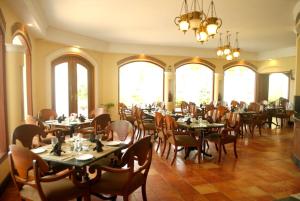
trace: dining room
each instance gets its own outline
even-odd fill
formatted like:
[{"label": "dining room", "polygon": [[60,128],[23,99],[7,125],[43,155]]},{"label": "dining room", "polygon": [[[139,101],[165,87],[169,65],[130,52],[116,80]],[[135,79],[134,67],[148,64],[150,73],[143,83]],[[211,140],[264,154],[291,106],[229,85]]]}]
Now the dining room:
[{"label": "dining room", "polygon": [[0,200],[148,200],[152,201],[185,200],[237,201],[242,200],[300,200],[300,65],[299,24],[300,2],[296,0],[239,1],[235,0],[169,0],[161,1],[131,0],[127,1],[69,0],[0,0]]}]

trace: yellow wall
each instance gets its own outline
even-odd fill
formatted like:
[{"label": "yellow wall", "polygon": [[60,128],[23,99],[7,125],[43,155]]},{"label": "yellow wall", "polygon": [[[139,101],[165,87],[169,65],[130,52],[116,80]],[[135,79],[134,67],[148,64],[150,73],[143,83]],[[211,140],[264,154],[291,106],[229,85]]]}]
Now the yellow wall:
[{"label": "yellow wall", "polygon": [[[22,52],[22,48],[15,48],[13,47],[9,49],[11,50],[7,50],[6,59],[6,74],[7,96],[7,117],[8,123],[9,143],[11,140],[11,134],[14,128],[21,123],[22,119],[22,113],[20,109],[22,104],[21,97],[20,93],[21,93],[21,84],[20,80],[21,72],[21,68],[23,59],[18,58]],[[11,28],[15,22],[19,22],[19,20],[15,14],[10,8],[4,1],[0,1],[0,7],[3,13],[6,23],[6,29],[5,38],[6,44],[11,44],[12,37]],[[6,158],[0,165],[0,184],[4,179],[9,173],[8,161]],[[20,92],[18,95],[17,92]],[[6,47],[7,49],[10,47]]]},{"label": "yellow wall", "polygon": [[[34,39],[31,35],[32,51],[32,63],[33,109],[35,115],[41,108],[48,108],[52,106],[51,99],[51,77],[50,62],[57,56],[64,52],[73,51],[83,55],[84,57],[88,56],[90,60],[95,67],[95,98],[96,108],[103,104],[114,102],[115,106],[111,111],[112,119],[117,119],[118,85],[118,69],[117,62],[125,57],[132,56],[131,54],[120,54],[106,53],[89,50],[75,49],[65,45],[39,39]],[[9,92],[7,102],[10,103],[8,113],[9,137],[11,140],[11,134],[15,126],[19,125],[21,122],[21,117],[20,108],[21,104],[20,95],[10,93],[14,91],[21,91],[21,86],[19,82],[13,84],[12,82],[15,78],[14,74],[22,73],[17,71],[18,66],[22,65],[18,58],[18,53],[9,53],[7,61],[7,76]],[[258,67],[258,72],[264,73],[269,72],[276,72],[287,71],[295,68],[295,57],[289,57],[271,61],[249,61]],[[20,21],[15,14],[4,1],[0,1],[0,6],[7,22],[6,43],[11,43],[11,27],[15,22]],[[215,83],[215,89],[222,89],[223,71],[223,66],[228,62],[223,59],[208,59],[202,58],[216,65],[215,73],[219,74]],[[150,55],[161,60],[171,67],[173,72],[175,63],[186,58],[187,57],[174,56]],[[6,159],[4,162],[0,164],[0,182],[2,182],[4,178],[8,173],[8,164]],[[219,91],[215,90],[215,98]],[[293,88],[293,83],[290,87]],[[292,97],[292,93],[289,95]]]}]

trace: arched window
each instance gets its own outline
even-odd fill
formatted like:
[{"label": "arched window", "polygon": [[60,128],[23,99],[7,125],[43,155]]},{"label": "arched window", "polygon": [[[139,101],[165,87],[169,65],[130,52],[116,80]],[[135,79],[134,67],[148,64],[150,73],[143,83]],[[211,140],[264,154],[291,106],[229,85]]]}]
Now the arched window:
[{"label": "arched window", "polygon": [[150,104],[159,101],[163,101],[164,89],[164,71],[163,67],[156,62],[151,62],[150,57],[147,57],[147,60],[136,61],[126,62],[122,65],[119,61],[119,102],[123,102],[127,105],[138,104],[140,105],[145,104]]},{"label": "arched window", "polygon": [[176,102],[186,101],[189,102],[193,102],[197,104],[210,103],[213,99],[214,74],[213,70],[205,65],[196,63],[186,64],[182,65],[176,69]]},{"label": "arched window", "polygon": [[23,113],[24,119],[25,119],[27,115],[31,115],[33,114],[32,101],[32,88],[31,61],[31,46],[29,37],[25,28],[24,25],[23,25],[19,23],[15,23],[13,27],[13,37],[12,44],[17,45],[23,46],[25,49],[23,65],[22,70],[22,91]]},{"label": "arched window", "polygon": [[239,101],[243,101],[247,103],[254,102],[255,100],[256,75],[256,72],[249,68],[245,66],[237,66],[239,65],[228,68],[224,73],[224,99],[228,104],[233,100]]},{"label": "arched window", "polygon": [[63,114],[67,116],[71,113],[76,113],[81,114],[88,117],[89,113],[94,109],[94,77],[93,73],[94,69],[91,63],[82,57],[77,55],[65,55],[56,59],[52,63],[52,101],[53,107],[59,115]]},{"label": "arched window", "polygon": [[0,123],[0,160],[4,154],[7,153],[7,134],[6,115],[6,99],[5,86],[6,82],[5,75],[5,26],[6,24],[0,8]]},{"label": "arched window", "polygon": [[286,74],[282,73],[271,73],[269,76],[269,84],[268,99],[269,101],[273,101],[277,100],[281,97],[288,99],[289,91],[289,78]]}]

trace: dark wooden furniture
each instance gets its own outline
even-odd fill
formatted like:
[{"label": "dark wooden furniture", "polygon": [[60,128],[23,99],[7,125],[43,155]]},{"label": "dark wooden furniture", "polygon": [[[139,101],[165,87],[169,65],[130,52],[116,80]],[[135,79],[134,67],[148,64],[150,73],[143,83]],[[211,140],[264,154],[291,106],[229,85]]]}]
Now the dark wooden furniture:
[{"label": "dark wooden furniture", "polygon": [[74,178],[74,170],[66,170],[58,174],[54,175],[47,175],[49,168],[48,164],[41,158],[36,154],[32,153],[29,149],[16,145],[10,145],[9,159],[12,179],[15,185],[18,190],[20,198],[23,199],[35,201],[39,200],[46,201],[59,201],[69,200],[80,197],[84,196],[85,200],[90,200],[89,196],[88,187],[84,188],[83,186],[78,187],[74,182],[73,184],[74,179],[70,180],[69,178]]},{"label": "dark wooden furniture", "polygon": [[158,143],[157,145],[156,152],[158,151],[161,144],[163,144],[163,149],[161,153],[161,157],[162,157],[165,151],[167,140],[168,137],[165,132],[164,125],[164,116],[159,112],[155,112],[155,123],[156,131],[158,138]]},{"label": "dark wooden furniture", "polygon": [[177,156],[178,148],[179,147],[183,147],[188,148],[197,147],[198,153],[198,163],[200,163],[201,150],[201,146],[202,146],[197,139],[188,132],[180,131],[178,130],[178,126],[174,118],[169,115],[166,115],[165,118],[166,133],[168,137],[167,141],[169,145],[167,154],[166,159],[168,159],[170,152],[171,147],[173,144],[174,148],[174,156],[171,165],[173,165]]},{"label": "dark wooden furniture", "polygon": [[146,190],[146,186],[147,178],[151,163],[152,159],[152,147],[151,136],[148,136],[141,139],[128,148],[122,157],[120,166],[123,168],[114,168],[105,166],[97,168],[97,174],[95,178],[91,181],[90,190],[91,194],[96,195],[103,194],[107,194],[115,196],[123,196],[124,201],[129,201],[129,195],[137,189],[137,188],[142,187],[142,191],[143,201],[147,201]]},{"label": "dark wooden furniture", "polygon": [[[14,132],[13,133],[13,137],[12,142],[13,144],[17,144],[17,142],[20,142],[24,147],[29,148],[37,147],[41,145],[43,145],[41,136],[42,137],[46,138],[46,133],[38,126],[30,124],[24,124],[15,128]],[[33,144],[33,140],[36,136],[38,140],[37,144]]]}]

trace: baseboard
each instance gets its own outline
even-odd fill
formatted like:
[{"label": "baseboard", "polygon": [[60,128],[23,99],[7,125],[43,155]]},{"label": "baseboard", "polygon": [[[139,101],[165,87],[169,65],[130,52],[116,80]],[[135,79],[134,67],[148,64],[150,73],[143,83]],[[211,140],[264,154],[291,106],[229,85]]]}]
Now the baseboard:
[{"label": "baseboard", "polygon": [[2,194],[3,194],[7,187],[11,179],[10,174],[8,174],[2,182],[1,184],[0,182],[0,198]]}]

